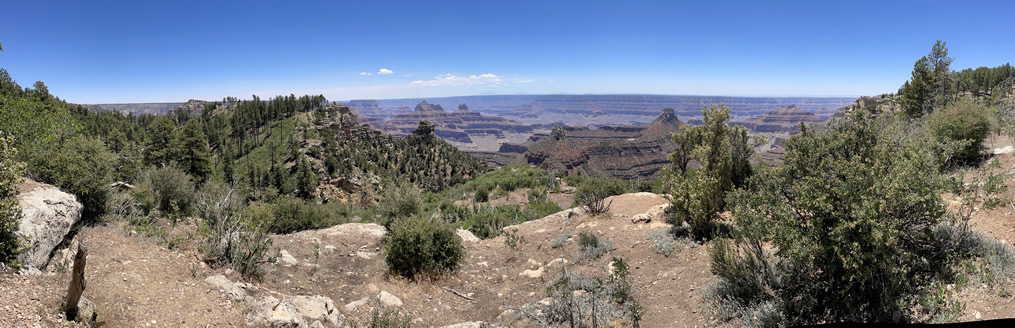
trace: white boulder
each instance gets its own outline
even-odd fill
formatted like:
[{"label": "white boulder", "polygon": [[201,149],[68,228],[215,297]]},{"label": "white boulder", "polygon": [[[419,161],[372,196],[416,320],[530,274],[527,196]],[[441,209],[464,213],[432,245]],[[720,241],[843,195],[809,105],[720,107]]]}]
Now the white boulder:
[{"label": "white boulder", "polygon": [[74,195],[61,191],[54,186],[29,182],[28,184],[35,185],[35,189],[17,196],[23,215],[17,232],[24,239],[24,245],[29,248],[18,257],[19,261],[37,268],[45,268],[55,248],[63,242],[73,226],[78,223],[81,218],[83,206]]}]

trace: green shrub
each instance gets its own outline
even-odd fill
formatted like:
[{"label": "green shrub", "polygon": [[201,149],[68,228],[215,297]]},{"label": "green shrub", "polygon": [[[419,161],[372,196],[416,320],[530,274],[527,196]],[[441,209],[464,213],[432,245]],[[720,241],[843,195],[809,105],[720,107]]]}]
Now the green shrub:
[{"label": "green shrub", "polygon": [[530,204],[535,203],[547,202],[547,189],[544,187],[537,187],[535,188],[530,188],[527,194],[527,199]]},{"label": "green shrub", "polygon": [[17,232],[22,217],[22,213],[16,198],[17,192],[17,185],[21,182],[24,169],[24,164],[16,161],[17,151],[13,146],[10,138],[0,135],[0,264],[12,265],[16,266],[15,259],[20,252],[22,248]]},{"label": "green shrub", "polygon": [[620,258],[614,258],[609,265],[613,267],[613,274],[606,276],[597,276],[585,275],[575,270],[566,270],[548,280],[546,286],[546,294],[553,301],[542,311],[548,322],[553,325],[566,323],[573,327],[588,327],[611,326],[615,323],[631,320],[627,323],[635,327],[639,327],[642,314],[641,307],[635,299],[634,291],[629,280],[629,271],[627,262]]},{"label": "green shrub", "polygon": [[[413,317],[410,314],[402,312],[396,309],[379,308],[379,309],[375,308],[371,313],[369,321],[365,323],[364,328],[412,328]],[[360,327],[358,322],[353,321],[351,324],[351,328],[356,328]]]},{"label": "green shrub", "polygon": [[[711,106],[702,110],[704,124],[699,126],[684,125],[671,137],[679,148],[669,156],[673,163],[663,173],[664,185],[671,197],[672,207],[669,223],[677,225],[685,222],[689,224],[694,237],[699,240],[711,238],[714,232],[717,215],[725,206],[725,194],[738,186],[742,186],[752,171],[749,161],[753,154],[753,149],[764,141],[762,137],[751,136],[743,126],[730,126],[730,108],[720,104]],[[690,168],[693,163],[699,164],[697,169]]]},{"label": "green shrub", "polygon": [[965,164],[977,162],[984,147],[983,143],[990,131],[991,119],[990,110],[987,106],[979,104],[971,98],[962,98],[947,105],[943,108],[932,113],[927,120],[932,134],[939,142],[962,142],[964,146],[955,154],[952,162]]},{"label": "green shrub", "polygon": [[574,257],[573,262],[579,263],[591,260],[596,260],[608,252],[613,250],[614,248],[611,243],[601,241],[592,232],[580,232],[578,235],[578,243],[579,249]]},{"label": "green shrub", "polygon": [[612,194],[612,191],[607,184],[595,183],[585,183],[579,187],[575,195],[575,203],[585,209],[587,213],[594,215],[599,215],[607,213],[613,201],[607,203],[605,199]]},{"label": "green shrub", "polygon": [[412,279],[422,276],[435,277],[455,271],[464,259],[464,249],[460,239],[450,225],[421,218],[411,218],[395,222],[386,238],[385,259],[388,268],[391,273]]},{"label": "green shrub", "polygon": [[[930,230],[946,212],[939,196],[942,186],[938,171],[939,164],[926,140],[905,137],[905,132],[890,118],[879,119],[857,112],[853,117],[823,133],[805,129],[786,143],[786,159],[778,169],[762,169],[749,180],[749,189],[735,191],[728,196],[737,227],[734,241],[717,241],[710,249],[713,271],[726,286],[718,299],[734,299],[743,305],[772,301],[780,304],[788,324],[793,325],[849,320],[858,322],[890,321],[897,312],[913,318],[911,310],[924,289],[941,277],[947,277],[955,257],[944,252]],[[770,260],[760,247],[765,243],[776,249],[775,258]],[[781,275],[768,268],[774,266],[780,268]]]},{"label": "green shrub", "polygon": [[499,205],[497,206],[477,206],[467,222],[467,229],[474,233],[478,237],[482,239],[494,238],[502,233],[502,228],[518,223],[523,222],[524,218],[520,216],[520,205]]},{"label": "green shrub", "polygon": [[483,203],[489,201],[489,191],[488,187],[484,186],[482,186],[482,187],[476,190],[474,194],[473,200],[478,203]]},{"label": "green shrub", "polygon": [[324,228],[348,222],[348,218],[351,214],[351,207],[345,203],[337,202],[330,202],[326,204],[318,204],[312,201],[306,201],[293,197],[281,197],[271,206],[274,217],[270,222],[268,230],[273,233],[280,234],[290,233],[299,231]]},{"label": "green shrub", "polygon": [[229,266],[248,278],[260,278],[263,273],[262,265],[275,262],[278,256],[276,251],[272,253],[272,242],[267,231],[265,221],[270,220],[267,209],[260,206],[244,209],[240,198],[232,188],[216,183],[209,183],[203,188],[197,207],[202,220],[200,230],[202,238],[201,250],[204,254],[205,261],[214,266]]},{"label": "green shrub", "polygon": [[104,213],[109,190],[109,185],[112,181],[114,174],[115,157],[100,140],[80,135],[76,135],[64,141],[55,143],[32,155],[32,159],[29,164],[29,172],[43,181],[54,185],[77,196],[84,207],[83,218],[86,222],[94,222]]},{"label": "green shrub", "polygon": [[697,245],[686,235],[682,236],[678,234],[682,226],[674,226],[673,228],[667,229],[662,229],[654,230],[649,233],[648,237],[652,242],[652,248],[654,252],[661,254],[667,257],[671,255],[674,250],[682,250],[689,247],[694,247]]},{"label": "green shrub", "polygon": [[173,166],[165,166],[160,168],[152,167],[142,172],[138,184],[133,193],[138,202],[146,213],[156,209],[164,213],[184,215],[190,214],[196,199],[196,193],[193,181],[189,175]]},{"label": "green shrub", "polygon": [[560,212],[562,210],[558,204],[554,202],[545,200],[543,201],[530,203],[523,207],[522,214],[526,221],[528,221],[542,218],[552,214]]},{"label": "green shrub", "polygon": [[423,203],[419,191],[410,185],[396,185],[383,190],[376,210],[381,220],[382,225],[390,231],[392,224],[396,221],[415,216],[422,212]]},{"label": "green shrub", "polygon": [[551,248],[556,249],[562,247],[569,241],[571,237],[573,237],[575,233],[574,231],[570,231],[563,234],[562,234],[552,241],[551,246]]},{"label": "green shrub", "polygon": [[313,218],[306,217],[305,204],[301,199],[290,197],[281,197],[275,202],[271,208],[274,215],[273,219],[268,226],[269,232],[278,233],[288,233],[290,232],[304,230],[311,226]]}]

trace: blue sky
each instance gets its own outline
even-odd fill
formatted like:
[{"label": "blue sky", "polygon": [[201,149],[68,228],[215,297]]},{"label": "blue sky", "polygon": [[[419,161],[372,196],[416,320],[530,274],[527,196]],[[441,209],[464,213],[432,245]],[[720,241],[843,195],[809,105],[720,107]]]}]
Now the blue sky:
[{"label": "blue sky", "polygon": [[938,39],[947,40],[956,68],[1000,65],[1015,58],[1015,19],[1011,19],[1015,2],[941,1],[890,2],[886,1],[697,1],[358,1],[39,1],[0,1],[0,64],[24,87],[42,79],[54,94],[75,103],[160,102],[184,101],[191,98],[213,100],[228,96],[322,93],[332,100],[449,96],[482,94],[621,93],[752,96],[855,96],[894,92],[908,76],[913,64]]}]

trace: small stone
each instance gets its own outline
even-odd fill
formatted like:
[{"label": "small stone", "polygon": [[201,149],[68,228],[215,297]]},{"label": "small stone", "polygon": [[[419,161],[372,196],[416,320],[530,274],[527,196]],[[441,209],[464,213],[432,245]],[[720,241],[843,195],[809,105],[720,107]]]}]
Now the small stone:
[{"label": "small stone", "polygon": [[631,218],[631,222],[635,224],[650,223],[652,220],[651,216],[647,214],[639,214],[637,215],[636,215]]},{"label": "small stone", "polygon": [[298,264],[299,262],[295,257],[285,250],[281,250],[280,253],[279,262],[288,267],[294,265]]},{"label": "small stone", "polygon": [[344,306],[346,311],[349,312],[355,311],[357,309],[367,304],[369,300],[368,296],[361,299],[350,303],[349,303]]},{"label": "small stone", "polygon": [[382,304],[386,306],[399,307],[403,305],[402,301],[397,297],[385,291],[381,291],[377,296],[378,299]]}]

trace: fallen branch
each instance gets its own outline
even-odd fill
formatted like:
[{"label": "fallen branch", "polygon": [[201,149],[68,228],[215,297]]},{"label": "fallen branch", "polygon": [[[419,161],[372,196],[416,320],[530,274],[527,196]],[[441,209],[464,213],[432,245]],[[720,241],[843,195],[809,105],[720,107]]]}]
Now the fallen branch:
[{"label": "fallen branch", "polygon": [[459,292],[453,289],[446,287],[440,287],[443,289],[453,294],[463,298],[470,301],[474,301],[474,299]]},{"label": "fallen branch", "polygon": [[502,308],[505,308],[509,310],[512,310],[520,312],[526,315],[540,323],[543,327],[548,327],[548,325],[541,320],[541,319],[534,315],[523,309],[518,307],[514,307],[505,305],[501,305]]}]

